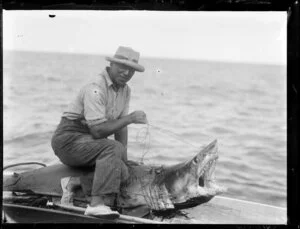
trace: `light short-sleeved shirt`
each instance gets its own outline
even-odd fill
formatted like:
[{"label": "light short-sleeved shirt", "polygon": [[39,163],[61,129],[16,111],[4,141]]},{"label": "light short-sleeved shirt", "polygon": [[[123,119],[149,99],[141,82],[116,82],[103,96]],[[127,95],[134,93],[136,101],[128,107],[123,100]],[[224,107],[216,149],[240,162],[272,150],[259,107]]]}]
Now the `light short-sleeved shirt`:
[{"label": "light short-sleeved shirt", "polygon": [[130,97],[131,92],[130,88],[127,84],[123,87],[120,87],[116,90],[106,68],[100,75],[98,79],[94,82],[86,85],[82,88],[76,97],[69,105],[67,109],[62,116],[72,120],[79,119],[85,120],[88,126],[96,125],[108,120],[112,120],[120,118],[128,114]]}]

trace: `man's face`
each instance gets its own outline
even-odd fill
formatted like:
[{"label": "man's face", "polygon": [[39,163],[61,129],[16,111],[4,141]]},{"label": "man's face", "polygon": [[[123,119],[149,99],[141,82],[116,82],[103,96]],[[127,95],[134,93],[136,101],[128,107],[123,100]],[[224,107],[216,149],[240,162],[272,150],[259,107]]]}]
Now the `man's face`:
[{"label": "man's face", "polygon": [[135,72],[136,71],[132,68],[123,64],[115,63],[111,63],[110,68],[110,76],[114,84],[116,84],[119,86],[123,86],[131,79]]}]

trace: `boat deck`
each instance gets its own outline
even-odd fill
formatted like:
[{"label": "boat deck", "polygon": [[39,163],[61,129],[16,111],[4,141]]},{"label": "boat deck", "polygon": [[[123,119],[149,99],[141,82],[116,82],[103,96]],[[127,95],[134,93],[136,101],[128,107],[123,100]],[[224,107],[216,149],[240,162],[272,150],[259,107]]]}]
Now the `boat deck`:
[{"label": "boat deck", "polygon": [[217,196],[208,202],[191,209],[187,209],[184,211],[188,212],[189,217],[196,219],[199,223],[210,224],[287,224],[287,209],[253,202],[235,199],[219,196]]}]

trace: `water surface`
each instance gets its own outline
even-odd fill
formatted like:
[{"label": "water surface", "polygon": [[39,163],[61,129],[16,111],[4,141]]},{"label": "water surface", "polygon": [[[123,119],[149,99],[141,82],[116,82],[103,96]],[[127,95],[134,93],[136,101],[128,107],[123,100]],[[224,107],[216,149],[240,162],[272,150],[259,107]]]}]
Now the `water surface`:
[{"label": "water surface", "polygon": [[[129,147],[128,152],[130,159],[137,160],[143,159],[145,163],[158,164],[172,164],[184,161],[195,154],[214,139],[218,139],[220,156],[216,169],[216,176],[219,183],[229,188],[226,196],[280,206],[286,207],[286,104],[286,66],[259,65],[164,59],[148,59],[142,57],[141,63],[146,67],[146,73],[137,73],[129,83],[132,93],[130,110],[144,110],[147,114],[150,126],[147,134],[147,125],[130,125],[129,130]],[[3,79],[4,98],[3,102],[4,146],[4,165],[21,162],[34,161],[42,162],[48,165],[60,162],[51,149],[50,140],[64,110],[82,86],[96,78],[107,64],[103,56],[48,53],[4,52]]]}]

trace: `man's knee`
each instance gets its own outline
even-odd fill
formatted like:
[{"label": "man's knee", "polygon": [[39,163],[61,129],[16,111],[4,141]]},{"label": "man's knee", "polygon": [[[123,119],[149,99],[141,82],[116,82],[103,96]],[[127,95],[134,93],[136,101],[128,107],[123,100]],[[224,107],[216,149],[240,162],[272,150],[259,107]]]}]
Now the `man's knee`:
[{"label": "man's knee", "polygon": [[111,146],[110,144],[111,149],[115,156],[119,157],[117,158],[122,158],[124,154],[126,149],[125,148],[123,144],[117,141],[112,141]]}]

